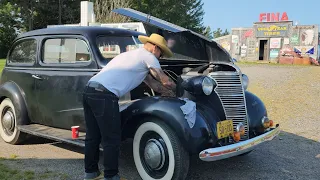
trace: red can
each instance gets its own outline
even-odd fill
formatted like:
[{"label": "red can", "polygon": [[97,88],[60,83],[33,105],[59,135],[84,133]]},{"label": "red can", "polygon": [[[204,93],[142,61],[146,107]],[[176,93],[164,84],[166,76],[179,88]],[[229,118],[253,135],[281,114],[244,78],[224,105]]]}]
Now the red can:
[{"label": "red can", "polygon": [[71,127],[72,131],[72,139],[77,139],[79,136],[79,126],[73,126]]}]

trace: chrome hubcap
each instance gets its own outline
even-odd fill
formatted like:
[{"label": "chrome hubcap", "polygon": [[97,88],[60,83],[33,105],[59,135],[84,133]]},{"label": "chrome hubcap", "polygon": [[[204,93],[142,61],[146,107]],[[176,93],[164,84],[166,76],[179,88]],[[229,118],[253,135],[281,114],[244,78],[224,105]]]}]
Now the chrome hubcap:
[{"label": "chrome hubcap", "polygon": [[8,131],[13,131],[14,129],[14,115],[11,111],[7,111],[3,117],[2,118],[2,123],[5,129],[10,130]]},{"label": "chrome hubcap", "polygon": [[146,144],[145,150],[144,151],[144,155],[145,161],[149,167],[155,170],[161,169],[163,167],[165,159],[165,156],[164,149],[159,141],[155,139],[150,139]]}]

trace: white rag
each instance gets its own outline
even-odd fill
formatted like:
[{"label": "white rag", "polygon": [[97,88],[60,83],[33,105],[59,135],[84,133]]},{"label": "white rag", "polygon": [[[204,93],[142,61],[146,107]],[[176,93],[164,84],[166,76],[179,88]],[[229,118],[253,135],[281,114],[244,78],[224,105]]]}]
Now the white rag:
[{"label": "white rag", "polygon": [[194,128],[193,127],[195,123],[196,117],[196,103],[186,98],[180,98],[180,99],[185,101],[186,103],[184,105],[180,106],[180,108],[184,114],[185,115],[185,119],[186,119],[188,123],[190,128]]}]

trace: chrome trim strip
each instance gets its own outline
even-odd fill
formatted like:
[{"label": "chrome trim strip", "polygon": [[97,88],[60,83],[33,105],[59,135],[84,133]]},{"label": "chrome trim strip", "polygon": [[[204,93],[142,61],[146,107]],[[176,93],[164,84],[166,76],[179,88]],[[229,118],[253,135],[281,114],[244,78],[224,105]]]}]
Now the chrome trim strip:
[{"label": "chrome trim strip", "polygon": [[254,138],[234,144],[221,147],[205,149],[199,153],[199,158],[203,161],[215,161],[228,158],[242,154],[251,150],[255,148],[262,143],[267,142],[265,141],[270,141],[276,137],[280,132],[280,127],[278,126],[268,132]]},{"label": "chrome trim strip", "polygon": [[77,68],[53,68],[49,67],[47,68],[43,68],[27,67],[5,67],[5,69],[23,70],[27,70],[40,71],[76,71],[93,72],[97,72],[101,70],[102,69],[93,69]]},{"label": "chrome trim strip", "polygon": [[69,109],[57,111],[60,113],[63,112],[76,111],[80,111],[84,109],[82,108],[72,108],[74,109]]},{"label": "chrome trim strip", "polygon": [[[140,100],[141,99],[137,99],[133,100],[121,101],[119,99],[118,105],[119,103],[119,112],[122,112],[124,110],[133,103]],[[62,112],[77,111],[83,111],[83,107],[81,108],[77,108],[62,110],[56,112],[62,113]]]}]

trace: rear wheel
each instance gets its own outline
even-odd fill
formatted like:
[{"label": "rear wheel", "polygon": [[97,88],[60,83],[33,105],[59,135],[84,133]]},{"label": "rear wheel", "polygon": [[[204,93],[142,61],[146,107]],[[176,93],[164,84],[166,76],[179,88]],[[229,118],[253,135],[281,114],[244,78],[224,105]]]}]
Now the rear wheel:
[{"label": "rear wheel", "polygon": [[164,180],[170,179],[177,180],[181,180],[186,178],[188,172],[189,166],[189,155],[180,142],[176,134],[164,123],[160,121],[148,121],[140,125],[135,134],[133,144],[133,151],[134,161],[137,169],[142,179],[147,180],[163,179]]},{"label": "rear wheel", "polygon": [[26,137],[26,134],[23,133],[19,131],[17,127],[16,114],[15,108],[12,102],[9,98],[7,98],[3,100],[0,105],[0,134],[2,139],[6,142],[12,144],[18,144],[22,142]]}]

